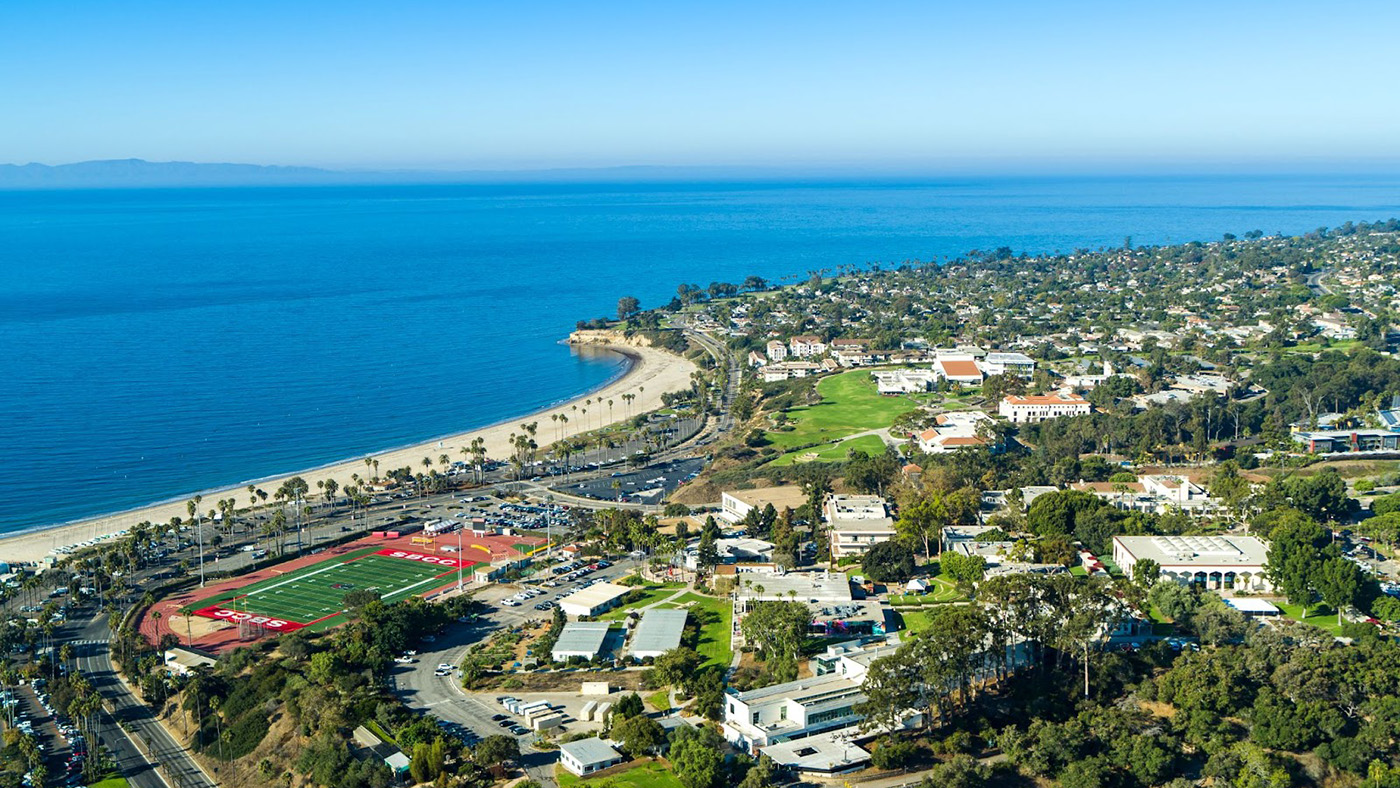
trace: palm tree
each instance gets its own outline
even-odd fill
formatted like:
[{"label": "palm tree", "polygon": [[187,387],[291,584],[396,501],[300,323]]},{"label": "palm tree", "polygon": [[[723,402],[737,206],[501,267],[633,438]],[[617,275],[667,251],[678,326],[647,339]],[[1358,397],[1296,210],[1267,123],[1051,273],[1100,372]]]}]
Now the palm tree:
[{"label": "palm tree", "polygon": [[199,551],[199,564],[200,584],[201,588],[205,586],[204,561],[204,546],[202,534],[202,518],[199,517],[198,509],[199,505],[202,501],[202,496],[198,495],[187,502],[186,508],[191,518],[196,519],[198,545]]}]

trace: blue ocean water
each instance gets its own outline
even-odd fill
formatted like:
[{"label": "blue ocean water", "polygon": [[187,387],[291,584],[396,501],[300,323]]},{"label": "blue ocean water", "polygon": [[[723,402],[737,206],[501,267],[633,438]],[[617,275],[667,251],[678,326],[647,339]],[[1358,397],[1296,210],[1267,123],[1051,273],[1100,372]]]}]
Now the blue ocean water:
[{"label": "blue ocean water", "polygon": [[0,532],[53,524],[343,459],[502,421],[596,387],[618,372],[616,362],[579,359],[558,344],[578,319],[612,313],[619,295],[636,295],[647,307],[668,301],[679,282],[739,281],[750,273],[776,280],[843,265],[930,259],[1001,246],[1033,252],[1120,245],[1129,234],[1138,245],[1208,239],[1254,229],[1289,232],[1400,215],[1400,177],[1295,177],[956,179],[914,182],[835,182],[406,186],[0,192],[0,429],[9,472],[0,481]]}]

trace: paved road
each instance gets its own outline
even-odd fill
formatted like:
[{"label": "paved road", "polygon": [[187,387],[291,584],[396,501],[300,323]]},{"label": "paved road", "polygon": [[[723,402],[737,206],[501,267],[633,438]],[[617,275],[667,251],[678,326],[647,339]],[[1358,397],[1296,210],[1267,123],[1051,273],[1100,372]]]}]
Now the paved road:
[{"label": "paved road", "polygon": [[1324,276],[1332,272],[1330,269],[1325,269],[1306,276],[1306,285],[1313,290],[1314,294],[1318,296],[1329,295],[1333,292],[1322,282]]},{"label": "paved road", "polygon": [[[424,645],[414,664],[396,666],[390,678],[395,691],[409,709],[461,724],[481,737],[506,734],[490,717],[505,712],[494,703],[494,695],[467,692],[462,689],[457,675],[435,676],[438,663],[459,665],[471,645],[483,641],[498,631],[520,627],[526,620],[547,618],[553,613],[535,610],[533,605],[545,600],[555,600],[579,588],[580,584],[572,583],[553,589],[546,589],[549,593],[516,607],[508,607],[496,604],[500,599],[511,595],[523,587],[512,584],[492,585],[479,590],[473,595],[493,608],[481,619],[470,625],[455,624],[434,643]],[[530,744],[535,737],[532,733],[518,738],[524,765],[531,778],[546,786],[554,785],[553,765],[557,760],[557,751],[539,751]],[[636,571],[638,564],[630,559],[588,575],[589,579],[614,580]]]},{"label": "paved road", "polygon": [[181,745],[177,743],[155,718],[151,710],[136,698],[117,677],[110,659],[109,644],[110,634],[104,614],[76,622],[64,632],[73,644],[79,667],[103,696],[111,713],[104,716],[102,738],[113,753],[122,772],[136,788],[217,788],[217,783],[208,777]]}]

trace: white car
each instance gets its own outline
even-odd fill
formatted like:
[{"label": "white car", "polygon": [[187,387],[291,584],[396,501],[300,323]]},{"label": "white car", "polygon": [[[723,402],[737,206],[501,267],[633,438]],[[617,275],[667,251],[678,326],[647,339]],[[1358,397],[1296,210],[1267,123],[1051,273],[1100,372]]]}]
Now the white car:
[{"label": "white car", "polygon": [[399,664],[411,664],[415,662],[414,658],[407,656],[394,657],[394,661]]},{"label": "white car", "polygon": [[516,606],[520,606],[520,602],[514,599],[509,599],[509,598],[502,601],[503,605],[512,607]]}]

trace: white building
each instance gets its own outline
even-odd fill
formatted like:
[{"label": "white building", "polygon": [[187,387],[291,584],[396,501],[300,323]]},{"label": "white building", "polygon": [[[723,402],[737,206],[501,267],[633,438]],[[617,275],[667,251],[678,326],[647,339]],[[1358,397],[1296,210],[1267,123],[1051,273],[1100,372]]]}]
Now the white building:
[{"label": "white building", "polygon": [[589,660],[601,655],[610,630],[610,624],[606,622],[567,622],[554,644],[551,656],[554,662],[564,662],[572,658],[580,658]]},{"label": "white building", "polygon": [[791,355],[800,358],[805,358],[819,356],[827,351],[827,345],[816,335],[800,335],[792,337],[789,344]]},{"label": "white building", "polygon": [[895,538],[894,520],[889,516],[886,501],[880,496],[832,494],[827,497],[823,507],[823,515],[828,525],[831,543],[831,555],[833,559],[862,554],[875,544]]},{"label": "white building", "polygon": [[1258,537],[1224,536],[1113,536],[1113,560],[1129,577],[1136,561],[1150,559],[1161,567],[1161,578],[1183,583],[1196,583],[1215,589],[1232,588],[1256,591],[1270,591],[1271,586],[1265,571],[1268,547]]},{"label": "white building", "polygon": [[640,660],[648,657],[655,658],[666,652],[679,647],[688,615],[685,609],[672,609],[654,608],[645,611],[640,622],[633,632],[630,653],[633,658]]},{"label": "white building", "polygon": [[992,422],[991,418],[981,411],[946,412],[936,417],[934,428],[917,434],[916,443],[921,451],[928,454],[948,453],[961,448],[983,446],[988,442],[978,434],[983,425]]},{"label": "white building", "polygon": [[1067,391],[1059,391],[1048,395],[1013,395],[1005,397],[1000,404],[998,413],[1014,423],[1033,423],[1056,417],[1089,414],[1093,409],[1088,401],[1081,396]]},{"label": "white building", "polygon": [[597,737],[562,743],[559,747],[561,765],[575,775],[582,776],[606,769],[626,761],[624,757],[608,743]]},{"label": "white building", "polygon": [[1103,361],[1102,374],[1096,375],[1079,374],[1065,376],[1063,383],[1064,387],[1073,390],[1092,390],[1105,381],[1116,374],[1112,366],[1108,361]]},{"label": "white building", "polygon": [[767,343],[766,348],[766,354],[769,360],[776,362],[783,361],[788,355],[788,350],[786,345],[779,340],[772,340]]},{"label": "white building", "polygon": [[611,609],[619,604],[621,600],[631,589],[624,586],[603,582],[577,591],[559,600],[559,605],[564,614],[579,617],[590,617]]},{"label": "white building", "polygon": [[877,392],[882,395],[895,395],[926,392],[931,390],[937,378],[934,372],[927,370],[916,370],[897,369],[876,371],[871,373],[877,385]]},{"label": "white building", "polygon": [[980,364],[982,372],[986,375],[1011,375],[1027,378],[1033,377],[1036,362],[1025,354],[1014,352],[989,352]]},{"label": "white building", "polygon": [[[773,562],[773,554],[776,546],[771,542],[754,538],[721,538],[714,541],[720,564],[747,563],[760,563],[767,564]],[[696,546],[687,548],[684,552],[684,564],[688,570],[695,571],[699,569],[699,553],[697,540]]]},{"label": "white building", "polygon": [[1183,476],[1171,475],[1144,475],[1136,482],[1080,482],[1071,485],[1071,489],[1092,493],[1119,509],[1161,514],[1178,508],[1190,514],[1206,513],[1212,506],[1213,502],[1204,489]]},{"label": "white building", "polygon": [[773,363],[762,367],[759,373],[764,382],[781,382],[789,379],[804,378],[816,374],[822,370],[821,365],[810,362],[799,362],[788,361]]}]

